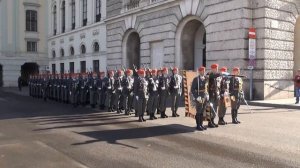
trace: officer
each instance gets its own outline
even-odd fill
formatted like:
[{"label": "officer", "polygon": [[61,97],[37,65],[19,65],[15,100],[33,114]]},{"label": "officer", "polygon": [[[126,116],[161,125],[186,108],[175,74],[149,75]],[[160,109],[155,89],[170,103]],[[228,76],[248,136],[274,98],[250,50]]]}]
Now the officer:
[{"label": "officer", "polygon": [[73,106],[76,107],[80,104],[80,89],[81,89],[79,81],[79,76],[81,75],[77,74],[74,74],[72,77],[72,82],[70,96],[71,94],[72,102]]},{"label": "officer", "polygon": [[44,101],[47,101],[49,90],[49,83],[48,76],[46,75],[43,76],[42,87],[42,94]]},{"label": "officer", "polygon": [[130,115],[131,110],[133,101],[133,83],[134,85],[133,71],[131,69],[127,69],[126,72],[126,76],[123,78],[122,83],[122,90],[123,102],[123,106],[125,110],[125,115]]},{"label": "officer", "polygon": [[159,80],[157,74],[157,70],[152,68],[151,75],[148,81],[149,99],[147,104],[149,112],[150,118],[150,120],[158,119],[157,118],[155,115],[155,111],[157,110],[158,106],[158,90]]},{"label": "officer", "polygon": [[114,87],[116,90],[115,94],[114,98],[115,97],[114,101],[115,105],[114,105],[117,109],[117,113],[122,113],[122,109],[123,109],[122,105],[123,99],[122,92],[123,86],[122,88],[122,83],[124,76],[124,72],[122,70],[118,70],[117,73],[117,75],[115,79]]},{"label": "officer", "polygon": [[193,99],[195,103],[196,107],[196,115],[195,117],[196,121],[196,125],[197,125],[196,129],[200,131],[206,130],[206,128],[207,127],[203,126],[204,117],[205,113],[209,98],[208,91],[208,79],[206,75],[205,77],[205,67],[200,67],[198,70],[199,75],[193,79],[192,85],[191,88],[191,92],[193,96]]},{"label": "officer", "polygon": [[113,112],[114,110],[114,98],[115,90],[114,86],[115,80],[114,75],[114,71],[109,71],[108,78],[107,82],[105,87],[107,88],[107,95],[106,97],[108,110],[109,112]]},{"label": "officer", "polygon": [[90,100],[90,104],[92,108],[95,108],[98,100],[96,99],[98,99],[97,86],[98,77],[96,76],[98,76],[97,73],[94,72],[92,75],[92,79],[90,79],[89,86]]},{"label": "officer", "polygon": [[72,74],[70,72],[69,74],[66,81],[66,92],[65,90],[66,103],[69,104],[71,100],[70,101],[71,97],[70,99],[70,93],[72,85],[72,80],[73,82],[72,78]]},{"label": "officer", "polygon": [[179,114],[177,114],[178,107],[179,105],[179,101],[182,94],[182,76],[178,74],[178,68],[174,67],[172,71],[173,74],[170,79],[170,89],[169,87],[171,98],[171,103],[172,117],[179,117]]},{"label": "officer", "polygon": [[84,73],[83,72],[82,77],[80,80],[80,102],[82,106],[85,106],[86,104],[86,100],[87,93],[88,89],[87,91],[88,84],[87,86],[88,80],[87,75],[88,74]]},{"label": "officer", "polygon": [[220,98],[220,87],[221,75],[222,74],[218,73],[219,65],[217,64],[212,64],[211,67],[211,72],[207,73],[209,80],[208,90],[209,94],[209,100],[211,104],[212,102],[212,106],[210,109],[210,117],[208,125],[208,127],[213,128],[219,127],[217,126],[219,125],[215,124],[214,119],[215,119],[218,106],[218,105]]},{"label": "officer", "polygon": [[139,119],[138,121],[140,122],[144,122],[146,121],[144,118],[144,114],[146,110],[146,104],[148,97],[148,83],[146,79],[145,78],[145,71],[141,69],[139,70],[138,71],[138,76],[134,82],[134,93],[136,101],[136,108]]},{"label": "officer", "polygon": [[244,98],[243,85],[243,81],[241,77],[239,76],[240,74],[240,70],[238,67],[234,67],[236,68],[233,68],[231,81],[230,82],[230,92],[231,102],[231,106],[232,112],[231,110],[232,118],[232,123],[235,124],[240,124],[241,122],[237,119],[239,107],[241,102]]},{"label": "officer", "polygon": [[229,85],[230,81],[227,72],[227,67],[222,67],[220,70],[222,74],[222,76],[220,86],[220,96],[218,112],[219,122],[218,120],[218,125],[225,125],[228,123],[224,121],[224,118],[227,110],[228,104],[230,100],[229,91]]},{"label": "officer", "polygon": [[167,101],[169,94],[169,84],[170,80],[168,76],[168,70],[167,68],[163,68],[162,72],[162,76],[159,79],[159,94],[160,92],[159,99],[159,109],[161,116],[161,118],[168,118],[168,116],[166,114]]},{"label": "officer", "polygon": [[107,79],[109,79],[105,77],[105,72],[100,72],[100,77],[97,78],[97,84],[96,84],[98,96],[98,104],[100,109],[103,110],[104,110],[105,106],[106,92],[107,88],[105,87],[105,83],[107,83]]}]

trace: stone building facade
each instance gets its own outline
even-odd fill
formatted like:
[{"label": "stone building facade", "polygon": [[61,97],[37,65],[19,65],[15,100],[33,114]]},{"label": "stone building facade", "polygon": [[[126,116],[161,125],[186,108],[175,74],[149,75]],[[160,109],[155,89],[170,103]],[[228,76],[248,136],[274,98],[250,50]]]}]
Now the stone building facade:
[{"label": "stone building facade", "polygon": [[18,77],[21,76],[25,79],[28,78],[29,73],[36,73],[46,71],[48,66],[47,47],[47,24],[48,20],[47,16],[47,2],[44,0],[20,0],[16,1],[10,0],[0,0],[0,86],[10,87],[11,86],[17,86]]},{"label": "stone building facade", "polygon": [[[250,72],[248,69],[248,31],[250,27],[255,27],[257,32],[256,51],[256,65],[253,70],[254,82],[254,99],[273,99],[293,97],[293,84],[292,80],[294,70],[300,67],[300,21],[299,17],[300,7],[300,0],[111,0],[107,2],[107,19],[105,20],[107,27],[107,64],[110,68],[123,66],[132,67],[134,63],[138,66],[149,66],[153,68],[157,68],[163,66],[177,66],[182,69],[192,70],[201,65],[209,67],[213,63],[218,63],[222,66],[227,66],[231,68],[238,65],[242,70],[242,74],[249,76]],[[245,89],[248,97],[249,81],[245,79]]]},{"label": "stone building facade", "polygon": [[49,17],[48,28],[49,26],[48,37],[48,43],[49,69],[51,73],[73,73],[95,71],[104,71],[106,68],[106,27],[104,21],[106,17],[106,0],[52,0],[48,1]]}]

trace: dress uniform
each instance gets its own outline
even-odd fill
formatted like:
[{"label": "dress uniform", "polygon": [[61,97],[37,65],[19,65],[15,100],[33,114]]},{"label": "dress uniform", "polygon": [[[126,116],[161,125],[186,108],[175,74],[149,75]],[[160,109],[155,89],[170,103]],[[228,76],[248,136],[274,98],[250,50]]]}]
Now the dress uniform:
[{"label": "dress uniform", "polygon": [[130,115],[131,110],[133,101],[133,82],[134,84],[133,71],[130,69],[129,68],[126,72],[126,77],[123,78],[122,83],[122,87],[123,105],[125,111],[125,115]]},{"label": "dress uniform", "polygon": [[97,104],[98,104],[100,109],[103,110],[105,108],[106,92],[107,88],[106,90],[105,83],[106,83],[108,78],[105,78],[105,72],[100,72],[100,76],[97,78],[97,82],[96,87],[97,85],[98,100]]},{"label": "dress uniform", "polygon": [[168,118],[167,114],[166,116],[167,101],[169,94],[169,84],[170,80],[168,76],[168,70],[167,68],[163,68],[162,73],[163,71],[163,75],[159,78],[159,109],[161,116],[161,118]]},{"label": "dress uniform", "polygon": [[151,76],[148,81],[148,87],[149,95],[149,99],[147,104],[148,108],[149,112],[148,110],[150,116],[150,120],[158,119],[157,118],[155,115],[155,111],[157,110],[158,106],[158,88],[159,82],[157,74],[157,70],[155,69],[154,68],[151,72]]},{"label": "dress uniform", "polygon": [[240,73],[240,69],[236,67],[234,68],[233,69],[233,77],[231,78],[230,85],[230,92],[232,111],[231,110],[232,118],[232,123],[234,124],[238,124],[241,122],[237,120],[238,112],[240,105],[241,101],[244,99],[243,86],[243,82],[242,78],[238,76]]},{"label": "dress uniform", "polygon": [[178,108],[179,104],[179,101],[182,94],[182,76],[178,74],[178,68],[174,67],[172,71],[173,71],[173,75],[171,76],[170,81],[169,87],[171,98],[171,103],[172,117],[179,117],[179,115],[177,113]]},{"label": "dress uniform", "polygon": [[98,81],[97,73],[93,73],[92,78],[91,80],[90,78],[89,87],[90,103],[91,107],[94,108],[96,107],[98,97],[97,88],[98,90],[97,85],[97,79]]},{"label": "dress uniform", "polygon": [[230,100],[229,95],[229,83],[230,83],[228,75],[225,75],[226,72],[227,74],[227,67],[223,67],[220,69],[221,73],[225,73],[222,76],[220,86],[220,96],[218,112],[219,121],[218,122],[219,125],[224,125],[228,124],[224,121],[224,119],[227,109],[228,104]]},{"label": "dress uniform", "polygon": [[106,99],[108,110],[108,111],[113,112],[114,110],[114,98],[115,90],[114,86],[115,80],[114,75],[114,71],[109,71],[109,73],[106,85],[105,86],[107,89],[107,94]]},{"label": "dress uniform", "polygon": [[42,87],[42,94],[44,101],[47,101],[49,90],[49,83],[48,76],[46,75],[43,76]]},{"label": "dress uniform", "polygon": [[114,106],[116,107],[117,113],[122,113],[123,106],[122,101],[123,103],[122,89],[123,91],[122,83],[124,76],[124,72],[122,70],[118,70],[118,72],[116,73],[118,73],[116,78],[115,79],[114,88],[116,89],[114,99]]},{"label": "dress uniform", "polygon": [[138,71],[138,75],[139,75],[134,82],[134,94],[136,101],[136,108],[139,119],[138,121],[141,122],[147,121],[144,118],[144,114],[146,110],[147,101],[148,97],[148,82],[145,78],[145,71],[141,69]]},{"label": "dress uniform", "polygon": [[211,104],[212,102],[212,106],[210,109],[210,117],[208,125],[208,127],[213,128],[218,127],[218,126],[214,121],[218,107],[219,102],[220,98],[220,89],[221,75],[222,74],[218,73],[218,69],[219,65],[217,64],[212,64],[211,67],[212,71],[206,75],[208,75],[209,82],[208,86],[209,100]]},{"label": "dress uniform", "polygon": [[71,94],[72,103],[74,107],[77,107],[80,103],[80,88],[81,90],[79,79],[79,74],[74,74],[72,78],[73,81],[72,82],[70,96]]}]

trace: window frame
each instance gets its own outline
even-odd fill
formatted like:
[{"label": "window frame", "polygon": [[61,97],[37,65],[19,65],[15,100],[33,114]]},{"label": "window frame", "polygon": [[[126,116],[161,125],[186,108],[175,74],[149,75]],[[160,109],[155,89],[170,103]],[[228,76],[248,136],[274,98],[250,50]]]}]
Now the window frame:
[{"label": "window frame", "polygon": [[76,20],[76,8],[75,4],[76,6],[75,2],[76,4],[75,0],[72,0],[71,3],[71,23],[72,21],[71,25],[72,23],[71,27],[72,25],[72,30],[76,29],[75,28]]},{"label": "window frame", "polygon": [[[100,46],[98,42],[94,42],[93,49],[94,49],[94,53],[99,53],[100,51]],[[97,47],[97,48],[96,49],[96,47]]]},{"label": "window frame", "polygon": [[53,12],[53,34],[56,35],[57,33],[57,7],[55,4],[54,6],[53,9],[54,7]]},{"label": "window frame", "polygon": [[86,26],[87,24],[87,0],[82,0],[82,26]]},{"label": "window frame", "polygon": [[62,12],[62,26],[61,24],[62,28],[61,26],[62,32],[63,34],[65,31],[66,25],[65,27],[66,23],[66,5],[65,0],[62,2],[62,10],[61,8]]},{"label": "window frame", "polygon": [[31,32],[37,32],[38,30],[38,12],[35,10],[26,10],[25,15],[25,24],[26,22],[25,28],[26,26],[26,31]]},{"label": "window frame", "polygon": [[71,46],[70,49],[70,56],[74,56],[75,55],[75,51],[73,46]]},{"label": "window frame", "polygon": [[83,43],[80,48],[81,52],[82,55],[86,54],[86,47]]},{"label": "window frame", "polygon": [[27,52],[37,53],[38,47],[37,49],[38,46],[37,41],[28,41],[26,42],[27,46]]},{"label": "window frame", "polygon": [[96,13],[95,14],[96,18],[96,22],[100,22],[101,20],[101,10],[102,4],[101,0],[96,0],[96,5],[95,6],[96,10],[95,8]]}]

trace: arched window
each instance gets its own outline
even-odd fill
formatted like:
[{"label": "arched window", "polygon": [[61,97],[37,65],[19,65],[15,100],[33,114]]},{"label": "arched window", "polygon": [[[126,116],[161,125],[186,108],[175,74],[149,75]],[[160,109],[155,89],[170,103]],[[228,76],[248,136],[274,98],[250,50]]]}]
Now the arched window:
[{"label": "arched window", "polygon": [[74,54],[74,47],[70,47],[70,55],[73,56],[74,56],[75,52]]},{"label": "arched window", "polygon": [[37,11],[33,10],[26,10],[26,31],[37,32]]},{"label": "arched window", "polygon": [[83,20],[82,25],[82,26],[86,26],[87,24],[87,0],[82,0],[82,10],[83,8],[82,13],[82,20],[83,18],[82,22]]},{"label": "arched window", "polygon": [[86,53],[86,49],[85,45],[81,45],[81,54],[85,54]]},{"label": "arched window", "polygon": [[64,49],[61,49],[60,52],[61,57],[64,57],[65,53],[64,55]]},{"label": "arched window", "polygon": [[101,0],[96,0],[96,22],[99,22],[101,19]]},{"label": "arched window", "polygon": [[52,52],[52,58],[55,58],[56,57],[56,53],[54,49]]},{"label": "arched window", "polygon": [[63,0],[61,9],[62,13],[62,16],[61,14],[62,18],[62,26],[61,24],[62,28],[61,26],[62,30],[62,33],[66,32],[65,31],[65,26],[66,20],[65,16],[66,16],[65,10],[66,12],[65,8],[66,10],[65,5],[65,1],[64,2]]},{"label": "arched window", "polygon": [[55,36],[57,32],[57,9],[56,4],[53,8],[53,32]]},{"label": "arched window", "polygon": [[94,49],[95,54],[96,53],[100,51],[100,47],[98,42],[95,42],[93,47]]},{"label": "arched window", "polygon": [[76,18],[75,13],[75,0],[72,0],[71,5],[71,15],[72,19],[71,17],[72,21],[72,30],[76,29],[75,28],[75,16]]}]

